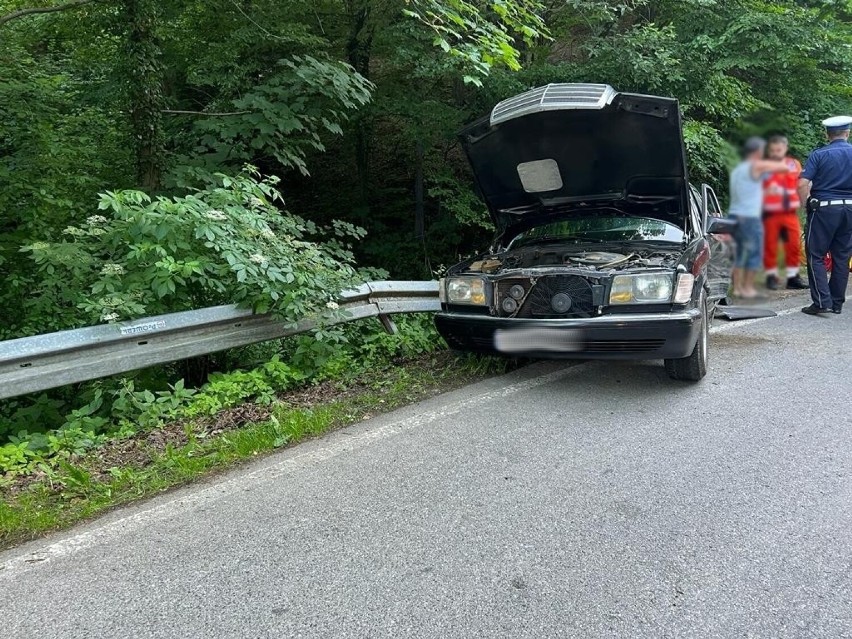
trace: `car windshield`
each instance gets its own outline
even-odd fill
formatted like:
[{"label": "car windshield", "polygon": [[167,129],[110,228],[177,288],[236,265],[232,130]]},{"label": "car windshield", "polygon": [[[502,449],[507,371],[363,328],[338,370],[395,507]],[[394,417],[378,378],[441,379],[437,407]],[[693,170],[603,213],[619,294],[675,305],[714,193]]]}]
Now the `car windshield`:
[{"label": "car windshield", "polygon": [[515,236],[509,244],[509,248],[516,248],[520,246],[542,242],[560,241],[609,243],[650,241],[680,243],[684,238],[684,231],[675,225],[655,219],[631,216],[590,216],[586,217],[575,217],[533,227]]}]

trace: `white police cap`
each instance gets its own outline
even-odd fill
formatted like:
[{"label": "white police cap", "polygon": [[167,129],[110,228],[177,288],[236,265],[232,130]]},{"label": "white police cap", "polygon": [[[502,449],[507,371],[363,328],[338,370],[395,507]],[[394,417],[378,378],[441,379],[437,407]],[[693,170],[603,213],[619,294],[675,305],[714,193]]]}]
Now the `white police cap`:
[{"label": "white police cap", "polygon": [[852,117],[848,116],[835,116],[826,119],[821,122],[826,129],[839,130],[849,129],[852,124]]}]

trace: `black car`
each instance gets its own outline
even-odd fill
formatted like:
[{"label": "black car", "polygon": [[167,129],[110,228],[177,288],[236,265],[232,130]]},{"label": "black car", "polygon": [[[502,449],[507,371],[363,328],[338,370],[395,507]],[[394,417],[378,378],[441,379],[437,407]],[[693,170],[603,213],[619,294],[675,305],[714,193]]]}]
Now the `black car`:
[{"label": "black car", "polygon": [[489,251],[452,267],[441,282],[442,311],[435,316],[438,330],[453,349],[519,356],[595,359],[664,359],[667,372],[673,379],[700,380],[707,372],[708,329],[716,306],[727,296],[732,258],[726,241],[733,225],[723,217],[714,193],[706,184],[699,190],[689,184],[678,102],[674,99],[616,92],[611,86],[592,84],[550,84],[499,103],[488,117],[469,125],[460,135],[480,192],[498,231]]}]

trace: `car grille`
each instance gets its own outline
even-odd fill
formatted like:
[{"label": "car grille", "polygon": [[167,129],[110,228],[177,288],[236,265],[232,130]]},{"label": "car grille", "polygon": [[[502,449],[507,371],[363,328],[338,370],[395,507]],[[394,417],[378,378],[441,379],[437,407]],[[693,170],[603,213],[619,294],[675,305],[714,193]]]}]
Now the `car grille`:
[{"label": "car grille", "polygon": [[529,114],[554,109],[601,109],[611,102],[616,95],[616,91],[611,86],[602,84],[580,84],[553,83],[543,87],[536,88],[503,101],[496,105],[492,111],[490,119],[491,126]]},{"label": "car grille", "polygon": [[497,289],[497,300],[499,315],[504,316],[512,315],[502,307],[503,300],[510,296],[509,292],[515,284],[523,286],[526,294],[515,316],[521,318],[588,318],[594,315],[593,292],[590,283],[582,277],[575,275],[549,275],[540,277],[532,285],[530,279],[512,279],[499,281]]}]

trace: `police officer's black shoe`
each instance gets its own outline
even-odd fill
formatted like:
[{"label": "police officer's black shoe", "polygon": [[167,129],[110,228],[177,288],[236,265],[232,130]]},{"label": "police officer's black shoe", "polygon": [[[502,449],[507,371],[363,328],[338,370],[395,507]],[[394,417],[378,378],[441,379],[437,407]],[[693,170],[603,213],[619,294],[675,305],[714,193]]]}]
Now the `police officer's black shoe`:
[{"label": "police officer's black shoe", "polygon": [[831,311],[835,314],[841,314],[842,312],[842,305],[834,305]]},{"label": "police officer's black shoe", "polygon": [[769,290],[777,290],[779,286],[779,280],[777,276],[769,274],[766,279],[766,288]]},{"label": "police officer's black shoe", "polygon": [[814,304],[808,306],[801,309],[802,312],[809,315],[815,315],[828,314],[833,313],[833,308],[823,308],[819,307]]},{"label": "police officer's black shoe", "polygon": [[800,290],[809,289],[809,284],[801,278],[798,274],[794,276],[787,279],[786,288],[790,290]]}]

